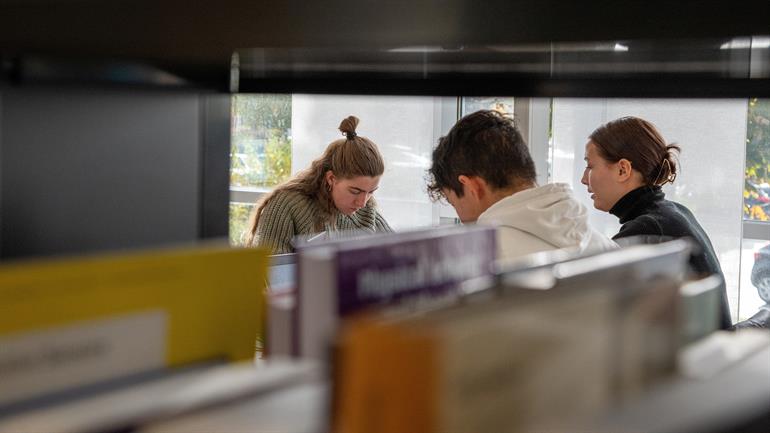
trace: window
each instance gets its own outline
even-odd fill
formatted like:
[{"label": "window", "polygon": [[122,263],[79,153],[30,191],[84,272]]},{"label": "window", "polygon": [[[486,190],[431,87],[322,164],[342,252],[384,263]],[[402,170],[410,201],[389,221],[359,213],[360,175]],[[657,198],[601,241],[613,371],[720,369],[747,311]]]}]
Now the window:
[{"label": "window", "polygon": [[437,141],[457,120],[457,98],[317,95],[238,95],[233,98],[231,170],[230,239],[233,244],[240,244],[255,202],[273,187],[306,167],[321,154],[329,143],[342,137],[337,128],[343,118],[353,114],[360,119],[358,133],[375,141],[386,161],[386,170],[379,189],[375,196],[382,213],[393,228],[399,230],[415,227],[438,225],[443,218],[453,220],[456,215],[451,207],[431,202],[426,192],[425,177],[430,164],[431,152]]},{"label": "window", "polygon": [[514,118],[514,97],[463,97],[461,103],[461,117],[480,110],[495,110],[508,117]]},{"label": "window", "polygon": [[273,187],[287,179],[290,173],[292,141],[291,133],[292,111],[291,95],[255,95],[251,96],[237,95],[233,98],[232,121],[231,185],[240,188],[250,188],[256,190]]},{"label": "window", "polygon": [[[750,280],[754,257],[760,248],[770,243],[770,101],[757,99],[686,100],[682,99],[602,99],[479,97],[450,98],[317,95],[236,95],[233,104],[233,134],[230,237],[233,244],[239,243],[255,201],[274,186],[305,167],[324,150],[328,143],[340,137],[336,128],[344,117],[353,114],[362,119],[358,131],[377,143],[386,161],[386,171],[376,198],[384,215],[395,229],[457,223],[456,215],[451,205],[430,202],[425,189],[425,178],[433,148],[459,117],[480,109],[495,109],[513,117],[528,142],[537,167],[538,183],[565,182],[572,185],[576,197],[589,207],[590,222],[609,237],[617,233],[619,225],[615,216],[594,210],[580,178],[584,167],[584,146],[591,131],[608,120],[627,115],[636,115],[650,120],[658,126],[667,140],[681,145],[681,170],[676,182],[663,187],[668,197],[684,204],[693,211],[710,236],[724,271],[733,318],[740,321],[751,316],[764,304]],[[736,174],[745,170],[745,180]]]},{"label": "window", "polygon": [[427,196],[424,181],[426,171],[429,167],[432,149],[441,133],[442,123],[442,98],[424,97],[356,96],[323,95],[294,95],[292,99],[292,123],[294,127],[294,137],[292,153],[292,174],[306,167],[321,154],[330,142],[342,137],[337,128],[342,119],[353,114],[361,120],[357,132],[377,143],[386,163],[385,172],[375,197],[384,216],[392,227],[396,230],[437,224],[432,203]]},{"label": "window", "polygon": [[229,231],[231,244],[238,244],[242,241],[241,237],[247,228],[249,216],[253,205],[261,195],[290,176],[292,144],[291,129],[291,95],[261,95],[237,95],[233,97],[231,133],[231,198]]},{"label": "window", "polygon": [[[759,251],[767,251],[770,244],[770,100],[753,98],[749,101],[747,121],[745,178],[743,193],[743,241],[741,257],[740,302],[740,319],[747,319],[766,303],[767,295],[763,300],[755,283],[766,286],[770,285],[766,281],[770,275],[762,269],[770,269],[770,256]],[[752,273],[754,273],[754,281],[752,281]]]},{"label": "window", "polygon": [[744,199],[744,220],[758,222],[770,222],[770,100],[750,99],[748,112],[746,144],[746,163],[745,182],[743,195]]},{"label": "window", "polygon": [[[762,303],[749,279],[754,252],[764,243],[746,239],[746,223],[755,221],[743,221],[747,214],[747,201],[743,201],[749,184],[736,175],[742,171],[745,163],[747,176],[757,159],[748,143],[755,137],[769,137],[770,133],[756,131],[756,125],[767,125],[766,117],[762,117],[756,107],[762,107],[757,100],[698,100],[664,99],[652,100],[555,98],[553,102],[552,123],[552,180],[570,183],[576,191],[576,196],[592,210],[592,205],[580,180],[582,174],[584,145],[593,129],[607,121],[626,115],[640,116],[655,123],[669,142],[675,142],[683,148],[680,158],[681,170],[675,183],[664,186],[664,191],[668,197],[690,208],[708,233],[718,255],[725,276],[733,321],[746,319],[755,313]],[[619,227],[616,217],[605,213],[590,212],[591,223],[608,235],[616,233]],[[756,233],[764,230],[763,238],[770,238],[770,230],[760,228]],[[766,143],[761,148],[767,150]]]}]

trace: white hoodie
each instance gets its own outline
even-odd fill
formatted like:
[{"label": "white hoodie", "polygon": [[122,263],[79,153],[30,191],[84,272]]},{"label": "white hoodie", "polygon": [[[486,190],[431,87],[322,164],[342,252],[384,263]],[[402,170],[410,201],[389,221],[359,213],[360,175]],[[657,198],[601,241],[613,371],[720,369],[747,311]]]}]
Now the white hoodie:
[{"label": "white hoodie", "polygon": [[572,247],[578,248],[580,252],[593,251],[603,251],[618,248],[617,244],[588,225],[586,207],[573,198],[571,186],[561,183],[555,183],[521,191],[496,202],[478,217],[477,224],[497,226],[498,257],[504,259],[513,258],[536,252]]}]

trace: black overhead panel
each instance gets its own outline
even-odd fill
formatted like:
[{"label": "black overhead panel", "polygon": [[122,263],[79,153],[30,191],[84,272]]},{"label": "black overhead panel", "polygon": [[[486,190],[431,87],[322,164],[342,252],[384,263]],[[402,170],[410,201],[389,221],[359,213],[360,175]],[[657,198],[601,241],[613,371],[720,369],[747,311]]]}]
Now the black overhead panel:
[{"label": "black overhead panel", "polygon": [[0,80],[10,82],[76,82],[169,87],[203,87],[223,91],[297,91],[346,93],[575,95],[610,96],[719,96],[768,95],[769,0],[732,2],[707,0],[587,1],[537,0],[406,0],[374,1],[224,0],[205,2],[177,0],[0,0]]},{"label": "black overhead panel", "polygon": [[575,42],[478,45],[403,46],[377,48],[263,48],[239,50],[232,58],[232,90],[243,92],[291,92],[444,95],[591,96],[671,96],[690,97],[757,96],[770,94],[770,36],[661,40],[615,40],[599,42]]}]

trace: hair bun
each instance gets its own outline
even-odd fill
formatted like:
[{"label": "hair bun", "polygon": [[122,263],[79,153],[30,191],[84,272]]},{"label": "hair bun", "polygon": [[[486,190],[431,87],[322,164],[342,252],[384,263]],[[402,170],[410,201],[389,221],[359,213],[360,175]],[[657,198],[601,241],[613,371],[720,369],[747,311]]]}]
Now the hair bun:
[{"label": "hair bun", "polygon": [[357,136],[356,131],[357,126],[359,123],[359,119],[352,115],[345,118],[340,124],[339,129],[348,139],[352,139]]},{"label": "hair bun", "polygon": [[667,183],[673,183],[677,177],[678,155],[681,150],[681,148],[674,143],[666,145],[665,153],[662,162],[661,162],[659,171],[654,184],[661,186]]}]

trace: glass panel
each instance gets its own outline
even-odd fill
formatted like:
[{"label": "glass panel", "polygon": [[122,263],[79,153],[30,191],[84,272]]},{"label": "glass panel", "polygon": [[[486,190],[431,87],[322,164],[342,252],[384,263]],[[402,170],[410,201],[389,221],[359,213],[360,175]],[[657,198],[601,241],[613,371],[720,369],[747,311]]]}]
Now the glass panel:
[{"label": "glass panel", "polygon": [[293,95],[292,102],[293,147],[292,154],[292,174],[304,168],[322,153],[330,142],[342,137],[337,128],[342,119],[352,114],[360,119],[358,133],[369,138],[377,144],[386,162],[386,169],[375,197],[387,221],[394,229],[438,225],[438,215],[434,216],[433,205],[426,194],[425,179],[426,171],[429,167],[432,150],[441,131],[440,98],[421,97]]},{"label": "glass panel", "polygon": [[[751,38],[742,37],[731,39],[713,38],[691,39],[623,40],[587,43],[553,43],[550,76],[562,78],[582,76],[594,79],[601,77],[615,79],[632,77],[637,78],[653,78],[659,81],[679,75],[693,77],[750,78],[751,53]],[[675,87],[681,92],[684,86]]]},{"label": "glass panel", "polygon": [[462,104],[461,117],[479,110],[494,110],[499,112],[510,118],[514,117],[514,97],[462,97]]},{"label": "glass panel", "polygon": [[[237,50],[240,91],[252,91],[270,86],[278,91],[291,91],[292,82],[332,92],[366,92],[365,82],[375,82],[381,86],[368,91],[402,94],[421,92],[446,94],[455,86],[462,88],[465,94],[502,94],[490,80],[504,80],[519,86],[526,80],[577,77],[618,79],[629,78],[655,78],[657,82],[680,78],[767,78],[767,58],[770,47],[767,36],[735,38],[645,39],[535,43],[447,46],[395,46],[379,45],[375,47],[256,48]],[[674,95],[693,90],[693,80],[680,80],[678,86],[659,87]],[[416,82],[432,84],[430,80],[448,80],[437,86],[415,86]],[[550,91],[564,92],[564,88],[549,87]],[[613,81],[605,81],[598,86],[614,85]],[[543,87],[535,92],[547,92]]]},{"label": "glass panel", "polygon": [[[342,137],[337,128],[343,118],[352,114],[361,119],[358,132],[378,144],[386,163],[386,170],[379,189],[375,196],[384,215],[394,229],[439,225],[442,217],[455,216],[443,207],[430,201],[426,193],[425,180],[432,150],[437,140],[456,120],[457,107],[456,98],[295,95],[236,95],[233,102],[231,189],[242,197],[249,194],[265,192],[308,166],[312,160],[320,156],[329,143]],[[233,202],[230,209],[230,239],[232,244],[239,244],[247,223],[251,205]]]},{"label": "glass panel", "polygon": [[770,304],[770,243],[766,240],[744,239],[742,244],[740,282],[741,289],[740,297],[739,320],[746,320],[756,313],[764,304]]},{"label": "glass panel", "polygon": [[244,234],[248,227],[248,221],[254,204],[234,203],[231,202],[229,208],[229,237],[230,245],[242,245]]},{"label": "glass panel", "polygon": [[770,221],[770,100],[753,98],[749,102],[746,145],[746,177],[743,194],[744,199],[743,214],[745,220],[762,221]]},{"label": "glass panel", "polygon": [[289,177],[291,165],[291,95],[271,95],[263,94],[261,95],[237,95],[233,97],[232,114],[231,187],[248,187],[257,189],[277,185]]},{"label": "glass panel", "polygon": [[[610,120],[627,115],[639,116],[653,122],[661,131],[667,141],[677,143],[682,147],[680,173],[675,183],[664,186],[667,198],[681,203],[691,210],[709,235],[719,257],[725,275],[733,319],[738,317],[738,291],[741,248],[741,208],[743,180],[735,174],[743,172],[747,109],[747,100],[681,100],[577,99],[555,98],[553,108],[553,171],[554,181],[570,183],[576,191],[576,196],[592,210],[592,204],[584,186],[579,183],[584,167],[584,148],[589,134],[598,126]],[[616,217],[593,209],[589,220],[600,230],[609,235],[615,234],[619,227]]]}]

